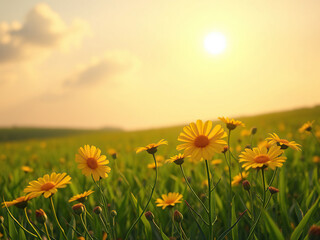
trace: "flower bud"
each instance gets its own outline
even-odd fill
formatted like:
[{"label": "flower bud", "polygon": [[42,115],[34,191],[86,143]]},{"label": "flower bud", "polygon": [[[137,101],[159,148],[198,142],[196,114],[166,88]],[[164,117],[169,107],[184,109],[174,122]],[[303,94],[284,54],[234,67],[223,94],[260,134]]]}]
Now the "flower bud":
[{"label": "flower bud", "polygon": [[146,213],[145,211],[145,216],[148,221],[153,221],[154,217],[153,213],[151,211],[147,211]]},{"label": "flower bud", "polygon": [[72,206],[72,208],[73,212],[78,215],[82,214],[83,213],[85,209],[84,210],[85,206],[81,203],[79,203]]},{"label": "flower bud", "polygon": [[228,146],[224,146],[222,153],[225,154],[228,150]]},{"label": "flower bud", "polygon": [[254,127],[251,129],[251,135],[255,135],[257,131],[257,129],[258,128]]},{"label": "flower bud", "polygon": [[269,189],[269,191],[271,194],[275,194],[279,192],[279,189],[278,189],[274,187],[270,186],[268,189]]},{"label": "flower bud", "polygon": [[35,211],[36,219],[38,222],[44,224],[47,220],[47,216],[45,212],[41,209]]},{"label": "flower bud", "polygon": [[94,213],[98,215],[102,213],[102,208],[100,206],[96,206],[93,210]]},{"label": "flower bud", "polygon": [[247,191],[249,191],[251,187],[250,182],[248,180],[244,180],[242,183],[243,188]]},{"label": "flower bud", "polygon": [[314,225],[312,226],[311,226],[308,232],[308,234],[309,240],[319,240],[320,238],[320,226]]},{"label": "flower bud", "polygon": [[183,215],[177,210],[175,210],[174,214],[173,218],[174,216],[174,221],[178,223],[180,223],[183,219]]},{"label": "flower bud", "polygon": [[116,217],[117,216],[117,212],[114,210],[113,209],[110,213],[110,214],[112,217]]},{"label": "flower bud", "polygon": [[4,217],[2,216],[0,216],[0,224],[3,224],[4,222]]}]

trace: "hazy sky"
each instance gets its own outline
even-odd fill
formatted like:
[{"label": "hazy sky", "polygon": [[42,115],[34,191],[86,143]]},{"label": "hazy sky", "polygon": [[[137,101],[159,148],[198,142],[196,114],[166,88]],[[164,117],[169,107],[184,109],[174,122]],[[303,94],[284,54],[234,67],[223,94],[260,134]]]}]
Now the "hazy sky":
[{"label": "hazy sky", "polygon": [[[1,1],[0,19],[0,126],[35,126],[92,127],[114,126],[132,129],[175,125],[201,119],[214,119],[219,116],[239,116],[320,104],[320,0],[261,1],[165,0],[160,1],[140,0],[94,1],[80,0],[30,1],[12,0]],[[225,36],[227,43],[225,51],[219,55],[211,55],[203,47],[204,38],[212,32],[220,32]]]}]

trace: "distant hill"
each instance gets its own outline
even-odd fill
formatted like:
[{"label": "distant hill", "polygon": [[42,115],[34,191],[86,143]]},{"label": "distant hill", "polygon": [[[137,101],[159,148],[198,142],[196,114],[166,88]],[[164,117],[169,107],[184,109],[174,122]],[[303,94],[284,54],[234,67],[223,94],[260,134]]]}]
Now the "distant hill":
[{"label": "distant hill", "polygon": [[69,136],[73,135],[82,134],[102,132],[109,132],[122,131],[121,129],[117,128],[106,127],[102,129],[82,129],[60,128],[52,128],[20,127],[13,127],[9,128],[0,128],[0,142],[11,141],[15,141],[31,139],[36,139],[56,137]]}]

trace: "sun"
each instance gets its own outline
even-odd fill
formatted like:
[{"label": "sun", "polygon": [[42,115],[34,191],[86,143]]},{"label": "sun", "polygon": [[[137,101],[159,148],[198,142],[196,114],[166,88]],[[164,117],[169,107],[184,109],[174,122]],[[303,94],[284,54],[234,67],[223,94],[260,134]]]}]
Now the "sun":
[{"label": "sun", "polygon": [[225,50],[226,46],[226,39],[225,37],[222,33],[218,32],[212,32],[205,37],[204,42],[204,47],[208,53],[215,55],[221,54]]}]

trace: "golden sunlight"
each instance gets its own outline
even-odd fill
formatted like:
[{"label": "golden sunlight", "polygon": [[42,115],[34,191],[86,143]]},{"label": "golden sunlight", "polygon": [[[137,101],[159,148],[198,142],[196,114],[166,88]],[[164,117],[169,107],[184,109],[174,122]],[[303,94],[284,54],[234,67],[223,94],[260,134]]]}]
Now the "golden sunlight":
[{"label": "golden sunlight", "polygon": [[218,32],[212,32],[205,37],[204,42],[204,47],[208,53],[216,55],[221,53],[225,50],[226,46],[226,39],[224,35],[222,33]]}]

